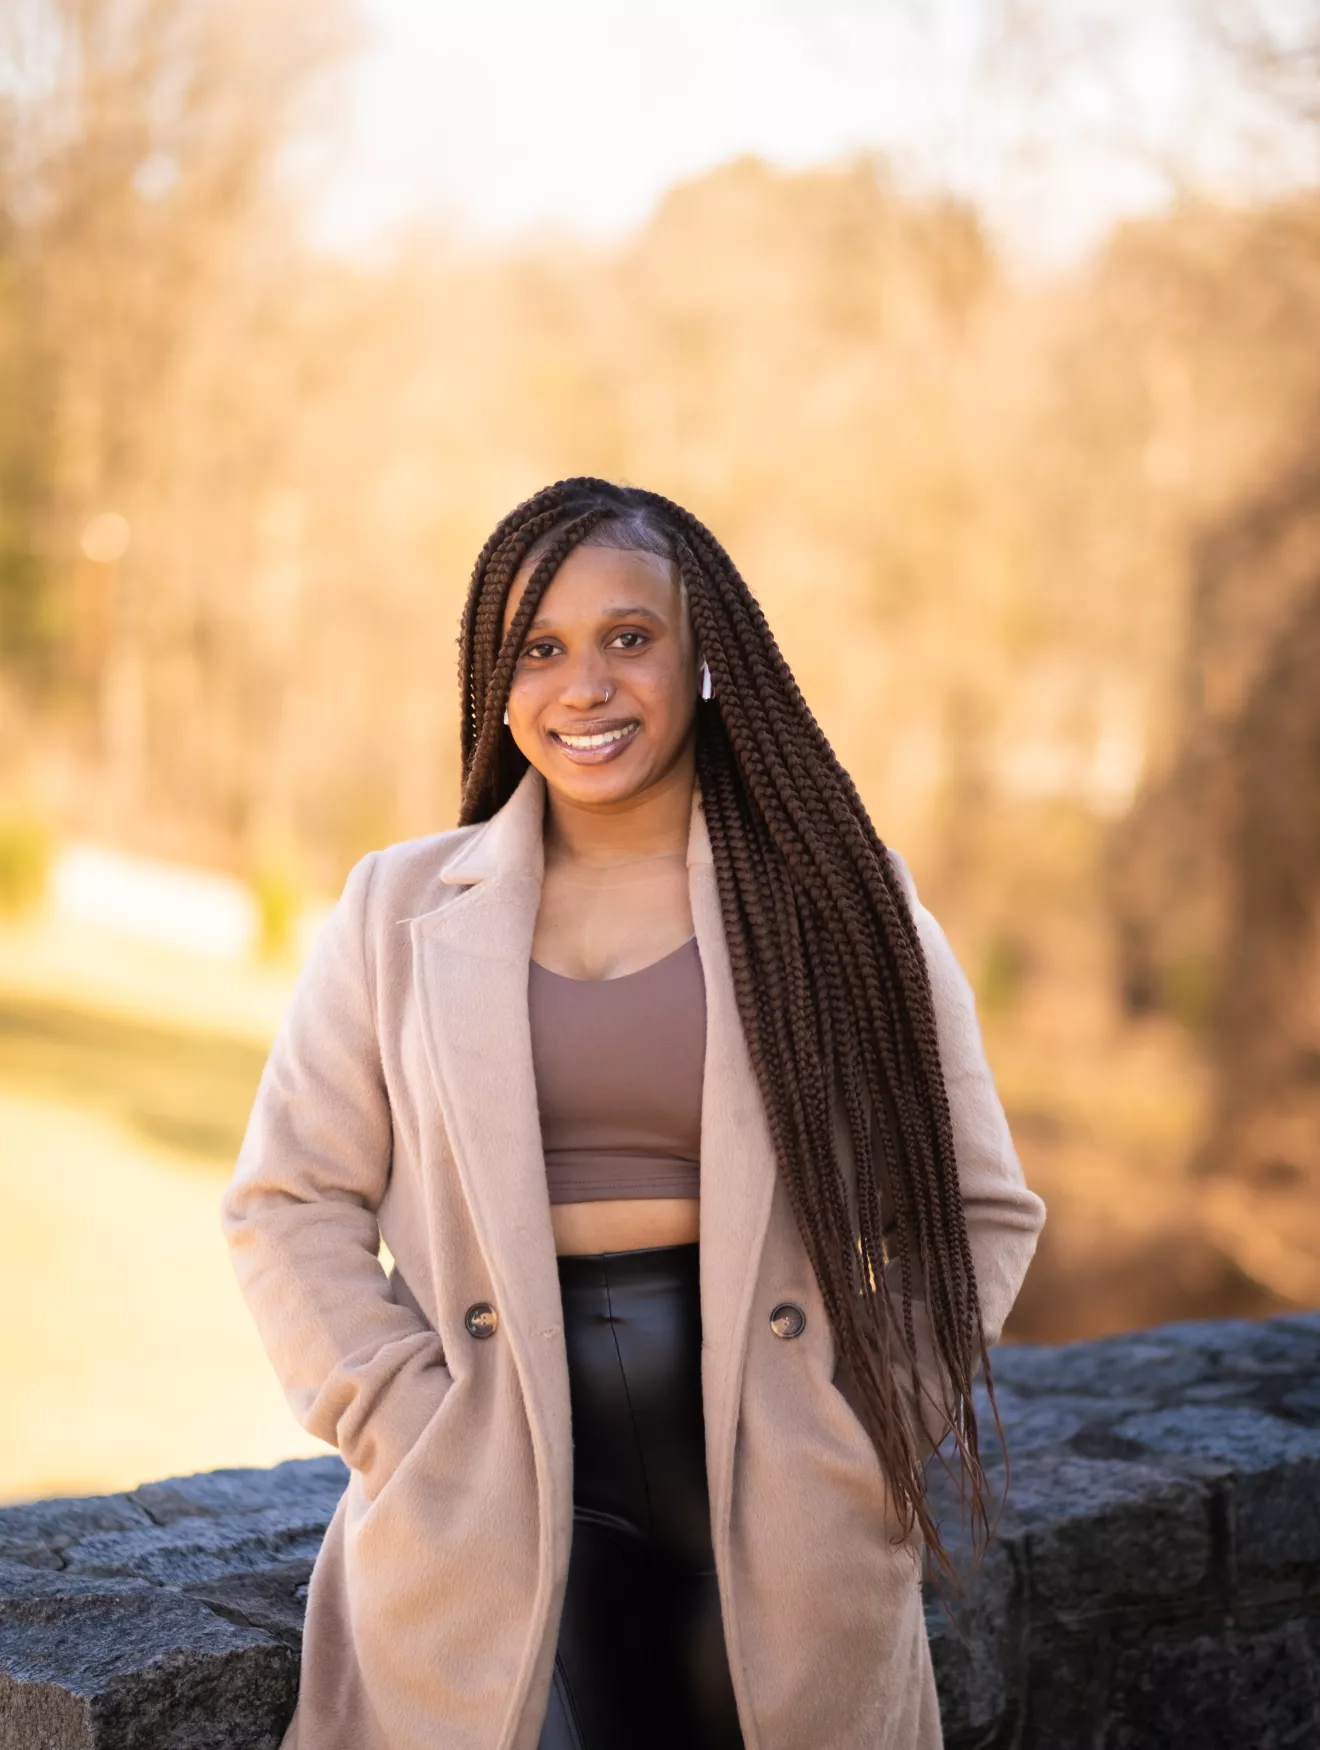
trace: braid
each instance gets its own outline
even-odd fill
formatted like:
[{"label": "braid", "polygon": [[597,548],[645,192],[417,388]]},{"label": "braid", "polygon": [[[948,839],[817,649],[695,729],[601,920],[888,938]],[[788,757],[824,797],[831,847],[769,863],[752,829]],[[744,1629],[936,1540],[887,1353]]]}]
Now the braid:
[{"label": "braid", "polygon": [[[659,495],[581,476],[550,486],[514,510],[492,533],[475,565],[461,626],[463,824],[487,818],[506,800],[527,766],[501,722],[517,658],[538,603],[565,557],[604,522],[641,529],[673,558],[712,683],[713,701],[698,708],[697,768],[739,1012],[783,1183],[843,1359],[856,1381],[863,1420],[889,1479],[905,1535],[918,1523],[927,1550],[947,1575],[953,1570],[927,1502],[923,1469],[905,1410],[896,1358],[921,1392],[913,1299],[924,1296],[938,1362],[952,1389],[952,1428],[972,1494],[972,1536],[979,1553],[990,1536],[971,1380],[981,1366],[1002,1440],[960,1188],[930,982],[916,926],[899,876],[856,791],[808,707],[757,603],[720,543],[692,513]],[[500,633],[510,586],[535,547],[536,561],[506,637]],[[834,1114],[846,1119],[852,1168],[839,1159]]]}]

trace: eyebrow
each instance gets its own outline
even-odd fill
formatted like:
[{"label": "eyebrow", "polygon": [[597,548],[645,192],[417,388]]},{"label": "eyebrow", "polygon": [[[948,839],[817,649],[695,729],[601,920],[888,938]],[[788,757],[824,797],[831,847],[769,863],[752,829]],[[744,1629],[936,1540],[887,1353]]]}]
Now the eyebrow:
[{"label": "eyebrow", "polygon": [[[628,618],[642,618],[657,624],[664,624],[664,617],[650,608],[640,605],[612,606],[604,610],[600,618],[605,621],[609,621]],[[554,625],[552,620],[537,615],[529,624],[527,629],[528,633]]]}]

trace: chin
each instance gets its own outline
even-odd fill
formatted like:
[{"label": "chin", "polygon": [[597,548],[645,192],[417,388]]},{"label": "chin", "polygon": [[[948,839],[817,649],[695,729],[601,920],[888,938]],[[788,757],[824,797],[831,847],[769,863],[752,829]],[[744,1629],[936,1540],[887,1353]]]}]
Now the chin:
[{"label": "chin", "polygon": [[630,781],[626,778],[612,776],[597,778],[573,772],[568,782],[559,785],[550,779],[551,787],[556,788],[569,800],[582,805],[613,805],[627,802],[647,788],[646,781]]},{"label": "chin", "polygon": [[553,771],[543,771],[548,787],[573,802],[582,805],[607,805],[627,802],[650,785],[653,775],[649,771],[640,773],[615,769],[609,765],[592,768],[570,766],[565,770],[566,762],[556,760]]}]

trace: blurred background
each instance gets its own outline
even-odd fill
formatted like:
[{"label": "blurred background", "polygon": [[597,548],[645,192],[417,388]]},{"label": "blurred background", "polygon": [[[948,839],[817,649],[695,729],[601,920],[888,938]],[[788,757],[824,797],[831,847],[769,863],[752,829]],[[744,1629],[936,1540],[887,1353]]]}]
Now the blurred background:
[{"label": "blurred background", "polygon": [[690,505],[731,548],[885,839],[902,851],[975,984],[989,1052],[1027,1173],[1050,1217],[1007,1336],[1049,1342],[1180,1318],[1320,1306],[1320,6],[1300,0],[634,0],[485,0],[9,0],[0,14],[0,1387],[0,1499],[130,1486],[148,1477],[312,1451],[284,1405],[231,1277],[216,1213],[269,1042],[311,933],[362,851],[455,821],[457,614],[474,556],[506,509],[560,475],[589,471],[653,487]]}]

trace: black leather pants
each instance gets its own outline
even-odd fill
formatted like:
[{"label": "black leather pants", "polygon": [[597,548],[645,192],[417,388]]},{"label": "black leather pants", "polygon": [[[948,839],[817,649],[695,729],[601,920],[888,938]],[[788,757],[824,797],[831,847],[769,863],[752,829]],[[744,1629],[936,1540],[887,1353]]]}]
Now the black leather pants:
[{"label": "black leather pants", "polygon": [[701,1342],[697,1246],[693,1245],[560,1258],[574,1441],[574,1536],[553,1685],[539,1750],[741,1750],[742,1742],[729,1675],[711,1545],[700,1374]]}]

